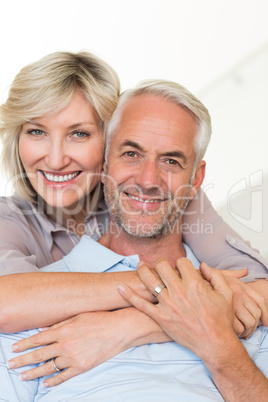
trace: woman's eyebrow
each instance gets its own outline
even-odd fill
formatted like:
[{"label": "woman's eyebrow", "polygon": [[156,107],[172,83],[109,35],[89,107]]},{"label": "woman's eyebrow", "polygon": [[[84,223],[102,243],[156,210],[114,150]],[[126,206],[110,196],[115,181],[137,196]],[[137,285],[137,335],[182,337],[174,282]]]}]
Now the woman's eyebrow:
[{"label": "woman's eyebrow", "polygon": [[45,126],[40,123],[34,120],[29,120],[29,119],[23,124],[31,124],[39,127],[44,128],[44,127]]},{"label": "woman's eyebrow", "polygon": [[[77,122],[67,127],[69,129],[75,128],[80,126],[89,125],[95,126],[96,124],[95,122],[91,121],[83,121],[81,122]],[[41,128],[43,128],[46,126],[35,120],[28,120],[23,124],[31,124],[37,126]]]},{"label": "woman's eyebrow", "polygon": [[74,128],[81,126],[88,125],[96,126],[96,123],[92,121],[86,121],[82,122],[78,122],[73,124],[67,127],[71,129]]}]

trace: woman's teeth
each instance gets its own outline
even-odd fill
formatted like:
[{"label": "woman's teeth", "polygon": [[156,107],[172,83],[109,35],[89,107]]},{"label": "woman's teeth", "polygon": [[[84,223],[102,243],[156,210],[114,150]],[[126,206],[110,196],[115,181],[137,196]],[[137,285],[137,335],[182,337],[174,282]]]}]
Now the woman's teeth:
[{"label": "woman's teeth", "polygon": [[46,172],[42,171],[43,174],[46,179],[51,182],[65,182],[73,180],[80,172],[76,172],[72,174],[64,175],[57,175],[47,174]]}]

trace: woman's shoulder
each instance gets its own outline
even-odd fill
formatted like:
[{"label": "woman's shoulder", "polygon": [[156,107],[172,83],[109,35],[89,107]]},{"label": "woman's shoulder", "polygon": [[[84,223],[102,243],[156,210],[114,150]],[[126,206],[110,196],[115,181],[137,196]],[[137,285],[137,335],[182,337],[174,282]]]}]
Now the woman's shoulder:
[{"label": "woman's shoulder", "polygon": [[7,197],[0,197],[0,219],[2,223],[7,222],[15,224],[22,227],[39,228],[42,232],[47,230],[50,232],[52,224],[49,220],[44,211],[40,210],[31,202],[24,199],[17,195]]},{"label": "woman's shoulder", "polygon": [[49,244],[52,242],[51,238],[51,232],[55,230],[57,223],[50,221],[44,212],[32,203],[16,195],[9,197],[0,197],[0,238],[6,239],[7,237],[12,238],[13,233],[15,237],[19,235],[24,237],[25,241],[30,242],[33,240],[38,243],[38,239],[42,239],[46,238]]},{"label": "woman's shoulder", "polygon": [[1,196],[0,199],[0,216],[5,217],[17,216],[17,217],[26,215],[33,211],[35,209],[34,205],[30,202],[16,195],[7,197]]}]

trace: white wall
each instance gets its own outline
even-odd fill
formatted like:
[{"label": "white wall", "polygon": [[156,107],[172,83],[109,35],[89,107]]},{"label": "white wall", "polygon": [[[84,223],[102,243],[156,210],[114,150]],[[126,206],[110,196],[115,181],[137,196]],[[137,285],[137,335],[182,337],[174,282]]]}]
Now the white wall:
[{"label": "white wall", "polygon": [[[213,137],[207,157],[207,175],[205,186],[212,201],[229,223],[233,226],[268,258],[267,176],[268,164],[266,159],[268,120],[267,122],[268,56],[268,0],[262,0],[134,0],[10,0],[0,4],[1,71],[0,78],[0,102],[5,100],[9,84],[22,66],[53,51],[62,50],[78,51],[84,49],[91,51],[103,58],[113,66],[120,76],[123,89],[134,85],[143,78],[164,78],[180,82],[200,97],[210,110],[213,122]],[[11,190],[6,188],[6,182],[1,178],[0,195],[8,194]],[[255,180],[256,187],[249,188],[249,179]],[[231,196],[232,187],[235,194]]]},{"label": "white wall", "polygon": [[202,96],[204,102],[210,110],[213,120],[213,137],[206,156],[207,164],[207,172],[204,186],[209,197],[225,220],[245,238],[250,239],[253,246],[261,251],[264,257],[268,258],[268,162],[267,158],[268,142],[268,102],[267,98],[268,82],[268,45],[259,51],[253,54],[251,58],[233,69],[224,77],[206,91]]}]

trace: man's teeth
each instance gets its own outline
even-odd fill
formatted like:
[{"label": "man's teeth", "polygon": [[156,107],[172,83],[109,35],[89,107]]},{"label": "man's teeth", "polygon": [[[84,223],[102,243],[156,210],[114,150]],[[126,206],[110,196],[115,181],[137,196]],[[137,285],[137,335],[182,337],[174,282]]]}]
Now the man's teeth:
[{"label": "man's teeth", "polygon": [[76,177],[80,172],[76,172],[72,174],[64,175],[56,175],[48,174],[43,171],[43,174],[48,181],[53,182],[65,182],[70,181]]},{"label": "man's teeth", "polygon": [[130,195],[132,194],[127,193],[127,195],[131,198],[141,202],[148,203],[154,203],[164,201],[161,199],[155,199],[151,200],[147,199],[145,200],[136,196]]}]

